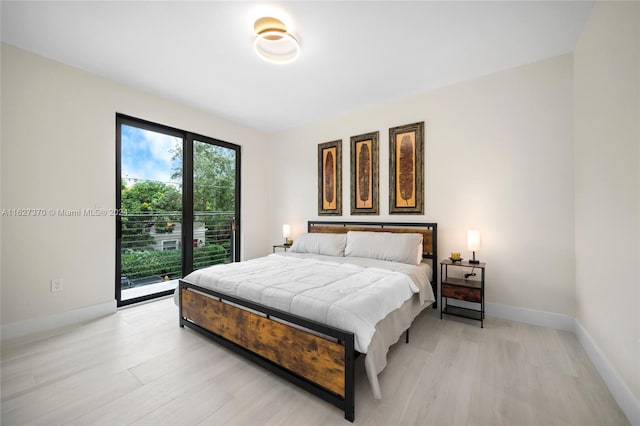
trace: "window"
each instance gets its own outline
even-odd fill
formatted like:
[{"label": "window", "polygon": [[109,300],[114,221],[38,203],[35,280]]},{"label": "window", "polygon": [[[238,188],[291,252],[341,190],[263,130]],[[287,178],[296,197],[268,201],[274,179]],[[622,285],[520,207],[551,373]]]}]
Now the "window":
[{"label": "window", "polygon": [[162,249],[163,251],[172,250],[177,250],[178,248],[179,242],[176,240],[166,240],[162,242]]},{"label": "window", "polygon": [[240,147],[227,142],[123,115],[116,114],[116,147],[117,153],[116,176],[116,208],[123,213],[116,219],[116,278],[116,297],[119,306],[169,294],[176,288],[179,279],[193,270],[220,263],[232,262],[239,259],[240,205]]}]

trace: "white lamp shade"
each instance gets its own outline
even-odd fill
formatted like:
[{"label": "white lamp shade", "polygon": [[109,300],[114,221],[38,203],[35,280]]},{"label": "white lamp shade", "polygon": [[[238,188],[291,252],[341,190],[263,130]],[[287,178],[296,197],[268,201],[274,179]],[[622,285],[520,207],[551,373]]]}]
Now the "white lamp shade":
[{"label": "white lamp shade", "polygon": [[283,228],[283,236],[284,238],[288,238],[290,235],[290,225],[288,224],[284,224],[282,230]]},{"label": "white lamp shade", "polygon": [[478,230],[468,230],[467,237],[467,244],[468,250],[473,251],[478,251],[480,247],[480,231]]}]

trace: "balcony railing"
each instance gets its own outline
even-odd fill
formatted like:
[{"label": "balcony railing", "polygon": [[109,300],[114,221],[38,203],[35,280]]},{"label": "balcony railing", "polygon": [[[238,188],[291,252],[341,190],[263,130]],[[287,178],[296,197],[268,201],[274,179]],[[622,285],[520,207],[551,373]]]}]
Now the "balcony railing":
[{"label": "balcony railing", "polygon": [[[121,267],[121,288],[125,289],[182,278],[182,260],[183,244],[181,212],[147,212],[147,213],[122,214]],[[233,256],[232,225],[235,215],[231,212],[195,212],[193,224],[193,239],[189,243],[193,248],[193,257],[194,269],[199,269],[213,265],[232,262]]]}]

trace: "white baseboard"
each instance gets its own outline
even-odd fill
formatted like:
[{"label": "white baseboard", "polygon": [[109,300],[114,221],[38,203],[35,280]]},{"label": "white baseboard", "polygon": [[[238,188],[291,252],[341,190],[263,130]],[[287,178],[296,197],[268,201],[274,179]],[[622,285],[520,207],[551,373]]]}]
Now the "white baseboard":
[{"label": "white baseboard", "polygon": [[614,398],[625,414],[632,425],[640,426],[640,402],[617,372],[586,330],[576,318],[575,321],[575,333],[578,340],[596,369],[607,385]]},{"label": "white baseboard", "polygon": [[574,325],[575,321],[573,317],[565,315],[543,311],[492,303],[485,303],[486,315],[540,326],[567,331],[574,331]]},{"label": "white baseboard", "polygon": [[99,318],[116,312],[117,307],[116,300],[100,304],[94,305],[44,317],[35,318],[1,325],[1,341],[47,331],[72,325]]},{"label": "white baseboard", "polygon": [[[535,325],[556,329],[574,332],[574,318],[569,316],[565,315],[542,311],[487,302],[485,305],[485,312],[486,316],[500,318]],[[477,309],[479,305],[458,300],[451,299],[449,304],[472,309]]]}]

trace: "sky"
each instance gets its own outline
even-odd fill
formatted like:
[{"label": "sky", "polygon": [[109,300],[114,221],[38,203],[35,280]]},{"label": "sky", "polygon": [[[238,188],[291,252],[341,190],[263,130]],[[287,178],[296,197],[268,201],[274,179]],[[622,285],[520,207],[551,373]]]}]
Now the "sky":
[{"label": "sky", "polygon": [[125,125],[122,125],[121,142],[121,174],[129,187],[137,181],[148,180],[169,183],[180,184],[179,180],[170,179],[174,169],[179,166],[179,161],[172,160],[174,148],[182,146],[182,139],[168,135]]}]

